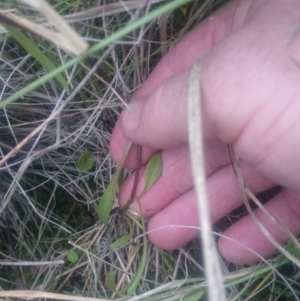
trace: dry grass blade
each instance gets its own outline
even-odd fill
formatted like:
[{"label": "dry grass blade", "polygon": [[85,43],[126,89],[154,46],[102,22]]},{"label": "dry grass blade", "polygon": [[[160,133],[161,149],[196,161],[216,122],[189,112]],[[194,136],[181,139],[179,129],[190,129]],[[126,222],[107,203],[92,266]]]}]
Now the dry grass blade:
[{"label": "dry grass blade", "polygon": [[49,265],[47,266],[56,265],[62,265],[66,262],[62,260],[59,261],[57,261],[33,262],[28,261],[10,262],[0,261],[0,266],[8,265],[11,266],[11,265],[18,266],[36,266]]},{"label": "dry grass blade", "polygon": [[15,298],[27,300],[29,297],[30,299],[37,298],[52,299],[57,300],[61,300],[80,301],[107,301],[107,299],[99,298],[79,297],[77,296],[60,294],[44,292],[27,290],[29,291],[23,290],[17,290],[13,291],[0,291],[0,297]]},{"label": "dry grass blade", "polygon": [[55,44],[59,47],[71,53],[76,55],[81,54],[75,46],[73,42],[66,38],[66,36],[61,33],[48,29],[31,21],[30,21],[23,17],[10,12],[7,12],[3,10],[0,10],[0,21],[7,24],[14,26],[32,34],[39,36]]},{"label": "dry grass blade", "polygon": [[300,268],[300,261],[291,254],[281,246],[266,228],[262,224],[257,218],[249,203],[248,197],[254,201],[258,206],[265,214],[268,219],[269,219],[281,229],[285,234],[288,237],[293,241],[295,245],[299,247],[299,243],[289,230],[284,227],[265,207],[261,204],[255,196],[246,186],[243,179],[239,164],[239,160],[234,151],[231,145],[230,150],[233,157],[234,169],[236,173],[239,185],[243,200],[249,213],[258,227],[261,231],[276,248],[283,254],[292,262]]},{"label": "dry grass blade", "polygon": [[[110,52],[114,46],[110,46],[103,55],[93,67],[87,74],[81,82],[73,91],[65,101],[52,112],[46,120],[45,120],[38,126],[25,138],[5,156],[2,156],[2,159],[0,161],[0,166],[4,164],[10,157],[14,155],[25,145],[37,134],[42,131],[47,125],[49,123],[58,116],[67,105],[80,90],[84,84],[88,81],[95,72],[98,67],[103,61]],[[33,154],[35,155],[28,156],[24,162],[19,170],[18,178],[16,177],[12,183],[8,195],[4,199],[0,207],[0,214],[3,212],[10,201],[25,171],[35,158],[41,154]],[[57,142],[56,144],[49,148],[56,148],[60,146]],[[41,150],[42,153],[45,153],[50,150]]]},{"label": "dry grass blade", "polygon": [[202,141],[201,101],[200,88],[202,63],[202,59],[193,65],[190,75],[188,93],[188,109],[189,131],[189,141],[191,157],[191,162],[194,180],[194,185],[198,201],[199,216],[202,232],[201,234],[203,246],[205,267],[208,284],[209,301],[225,301],[226,297],[222,279],[221,270],[219,264],[219,260],[212,232],[211,223],[209,214],[208,201],[206,191],[206,186],[204,164],[204,159]]},{"label": "dry grass blade", "polygon": [[[77,55],[81,54],[88,48],[88,44],[80,37],[72,27],[70,27],[68,23],[57,13],[55,11],[46,1],[42,0],[23,0],[21,1],[39,10],[48,20],[52,25],[56,27],[56,29],[62,33],[64,37],[64,41],[65,45],[68,49],[68,50]],[[44,38],[48,38],[45,35]]]},{"label": "dry grass blade", "polygon": [[[108,3],[104,5],[98,5],[98,6],[91,9],[87,9],[80,12],[78,12],[64,16],[64,19],[70,21],[77,20],[75,21],[82,20],[88,20],[101,16],[107,16],[124,12],[136,9],[144,6],[144,5],[143,1],[137,0],[131,0],[127,1],[123,1],[112,3]],[[167,1],[165,0],[151,0],[152,4],[163,2]]]}]

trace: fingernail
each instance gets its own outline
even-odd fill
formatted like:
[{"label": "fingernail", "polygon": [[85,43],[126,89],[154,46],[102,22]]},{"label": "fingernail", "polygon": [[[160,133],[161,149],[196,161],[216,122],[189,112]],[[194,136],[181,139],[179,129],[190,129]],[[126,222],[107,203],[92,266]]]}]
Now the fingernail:
[{"label": "fingernail", "polygon": [[138,128],[140,119],[140,115],[141,109],[143,104],[142,101],[135,100],[130,103],[129,108],[126,108],[123,112],[121,116],[121,121],[122,125],[126,132],[127,131],[134,131]]}]

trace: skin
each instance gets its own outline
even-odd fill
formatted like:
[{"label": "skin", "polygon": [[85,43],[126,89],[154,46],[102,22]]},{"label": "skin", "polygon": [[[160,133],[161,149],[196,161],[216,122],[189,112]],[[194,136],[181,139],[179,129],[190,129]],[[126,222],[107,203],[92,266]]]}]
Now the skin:
[{"label": "skin", "polygon": [[[135,94],[129,109],[125,109],[115,126],[110,145],[112,156],[118,163],[129,140],[143,148],[142,165],[156,152],[160,152],[163,163],[162,176],[140,200],[143,214],[150,218],[148,228],[150,240],[159,247],[170,250],[182,246],[199,234],[197,230],[187,227],[199,225],[196,200],[192,180],[188,147],[187,120],[187,95],[188,79],[192,64],[200,58],[204,58],[201,86],[205,160],[208,194],[212,221],[217,221],[242,204],[241,194],[229,160],[226,145],[231,144],[241,161],[241,169],[247,186],[256,194],[279,184],[284,188],[264,206],[293,234],[300,234],[300,129],[299,124],[300,100],[300,70],[287,52],[296,58],[300,56],[300,37],[291,35],[293,29],[300,16],[300,2],[296,0],[246,0],[233,5],[219,13],[192,32],[167,54]],[[275,248],[261,232],[250,216],[246,216],[228,228],[223,234],[231,239],[220,238],[218,244],[220,253],[228,260],[234,263],[248,264],[258,260],[257,255],[245,249],[243,244],[265,258],[275,252]],[[280,244],[287,242],[287,237],[262,211],[256,210],[257,217]],[[120,189],[120,203],[124,205],[129,198],[133,183],[132,175]],[[130,168],[136,168],[136,149],[132,148],[125,165]],[[145,167],[141,167],[136,196],[144,187]],[[287,50],[284,43],[290,35],[292,39]],[[131,209],[138,211],[137,204],[132,204]]]}]

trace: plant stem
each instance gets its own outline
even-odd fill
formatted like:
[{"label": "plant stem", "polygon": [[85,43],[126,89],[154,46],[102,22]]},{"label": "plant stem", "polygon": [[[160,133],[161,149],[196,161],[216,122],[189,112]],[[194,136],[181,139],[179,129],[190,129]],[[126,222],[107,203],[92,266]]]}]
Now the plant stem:
[{"label": "plant stem", "polygon": [[137,166],[135,172],[133,187],[132,188],[131,195],[127,202],[121,210],[123,212],[127,211],[128,209],[135,199],[135,196],[137,188],[139,176],[139,174],[141,166],[142,148],[141,146],[137,145],[136,144],[137,150]]}]

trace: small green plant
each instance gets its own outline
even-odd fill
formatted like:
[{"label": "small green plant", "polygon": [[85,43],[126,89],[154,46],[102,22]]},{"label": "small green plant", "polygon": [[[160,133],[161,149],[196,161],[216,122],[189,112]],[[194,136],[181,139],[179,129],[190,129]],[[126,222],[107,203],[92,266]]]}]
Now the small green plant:
[{"label": "small green plant", "polygon": [[68,261],[74,264],[77,263],[78,259],[78,257],[77,253],[73,250],[69,250],[67,254]]},{"label": "small green plant", "polygon": [[[117,285],[115,282],[117,271],[113,270],[110,272],[106,280],[106,286],[117,293],[121,297],[125,297],[132,295],[141,279],[143,273],[146,265],[147,251],[147,243],[145,222],[142,217],[142,230],[144,234],[143,239],[142,257],[136,273],[128,284],[117,292]],[[129,146],[122,159],[121,163],[104,193],[100,201],[98,209],[98,214],[101,221],[106,225],[108,224],[113,203],[118,186],[119,178],[120,177],[123,163],[128,153],[130,146]],[[146,173],[145,186],[142,193],[139,197],[134,197],[136,187],[138,178],[135,176],[135,182],[133,185],[132,200],[128,200],[129,206],[133,199],[138,202],[140,197],[148,191],[157,180],[161,174],[162,170],[162,161],[159,154],[155,154],[149,161],[146,168]],[[110,248],[121,248],[132,240],[133,236],[133,227],[130,221],[125,217],[130,229],[130,233],[118,239],[111,244],[110,243]],[[131,253],[134,248],[135,250],[135,255],[138,251],[140,246],[136,245],[131,248]],[[138,168],[140,168],[140,162],[138,162]],[[129,208],[125,204],[125,208]],[[136,171],[138,174],[139,170]]]},{"label": "small green plant", "polygon": [[[123,157],[123,159],[121,163],[113,177],[111,181],[104,192],[99,202],[98,210],[98,214],[100,221],[106,225],[108,224],[109,219],[113,204],[116,194],[118,188],[119,178],[120,177],[123,163],[127,155],[128,150]],[[159,177],[161,173],[162,169],[162,163],[161,158],[159,154],[155,154],[150,160],[147,165],[146,171],[146,175],[145,186],[143,191],[140,197],[134,199],[137,201],[144,193],[146,193]],[[134,200],[128,200],[130,203]],[[129,207],[125,205],[126,208]],[[136,186],[136,183],[133,185]]]},{"label": "small green plant", "polygon": [[92,158],[93,155],[91,151],[87,151],[79,158],[78,165],[79,168],[81,170],[79,171],[86,172],[92,169],[93,165]]}]

